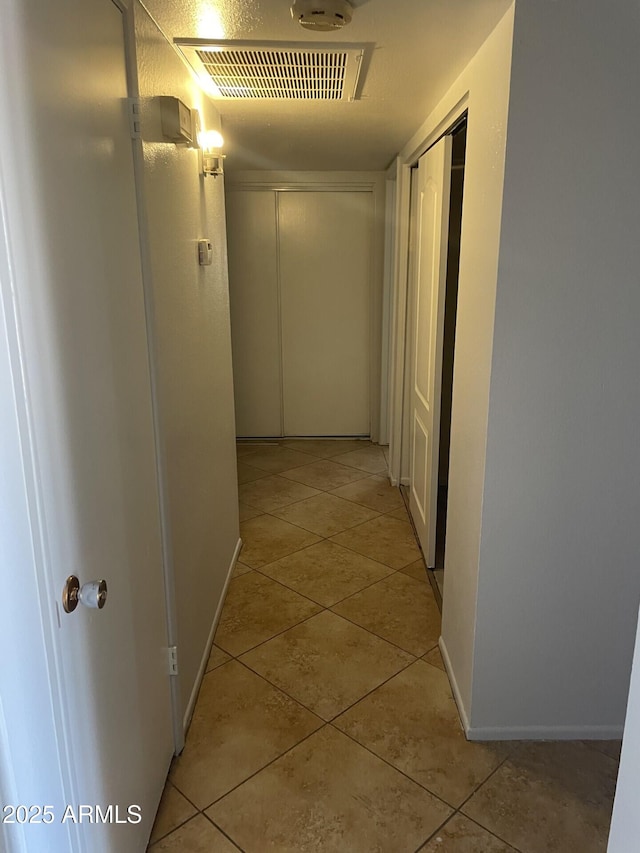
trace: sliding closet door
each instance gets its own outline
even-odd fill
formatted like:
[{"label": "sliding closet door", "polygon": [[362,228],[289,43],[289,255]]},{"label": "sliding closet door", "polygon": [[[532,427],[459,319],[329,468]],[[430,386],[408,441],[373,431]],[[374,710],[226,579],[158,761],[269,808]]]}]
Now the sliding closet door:
[{"label": "sliding closet door", "polygon": [[237,435],[249,437],[282,435],[282,421],[281,354],[277,254],[276,193],[271,190],[261,191],[228,191],[226,198],[232,339]]},{"label": "sliding closet door", "polygon": [[278,192],[279,250],[282,350],[284,434],[289,436],[334,435],[368,435],[370,431],[370,313],[371,245],[373,221],[373,196],[371,192],[347,191]]}]

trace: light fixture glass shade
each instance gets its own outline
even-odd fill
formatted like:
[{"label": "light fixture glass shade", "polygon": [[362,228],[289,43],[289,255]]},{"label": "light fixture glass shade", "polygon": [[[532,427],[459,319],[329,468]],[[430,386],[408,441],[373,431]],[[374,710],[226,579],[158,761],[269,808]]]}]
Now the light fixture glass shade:
[{"label": "light fixture glass shade", "polygon": [[224,146],[224,140],[220,132],[215,130],[201,130],[198,136],[198,142],[203,151],[218,151]]}]

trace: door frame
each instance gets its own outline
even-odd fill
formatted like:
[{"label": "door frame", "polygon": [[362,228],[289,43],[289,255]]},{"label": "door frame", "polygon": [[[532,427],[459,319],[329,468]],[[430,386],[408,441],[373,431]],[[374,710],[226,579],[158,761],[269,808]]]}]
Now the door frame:
[{"label": "door frame", "polygon": [[411,175],[421,156],[444,136],[451,132],[464,116],[469,114],[469,92],[468,90],[435,126],[415,143],[406,155],[398,157],[396,161],[396,235],[393,260],[394,274],[393,310],[391,333],[389,407],[389,475],[392,486],[409,485],[409,467],[410,449],[406,429],[410,421],[411,400],[405,389],[407,365],[406,359],[412,345],[412,337],[409,324],[410,298],[412,292],[410,255],[411,243]]},{"label": "door frame", "polygon": [[[132,139],[133,163],[141,264],[147,340],[149,351],[149,372],[151,383],[151,396],[159,501],[167,623],[167,640],[169,648],[178,645],[177,611],[169,497],[165,434],[159,406],[157,345],[155,331],[152,268],[149,229],[144,198],[144,152],[142,138]],[[122,10],[125,30],[125,58],[129,99],[136,100],[140,98],[135,30],[135,13],[133,0],[111,0]],[[179,673],[170,677],[174,747],[175,756],[183,750],[185,743],[185,735],[190,717],[189,709],[182,709]]]},{"label": "door frame", "polygon": [[385,230],[385,190],[386,176],[384,172],[238,172],[230,172],[225,178],[225,193],[231,191],[328,192],[332,191],[368,192],[372,194],[374,210],[373,235],[369,260],[371,276],[369,324],[369,353],[370,365],[369,388],[370,412],[370,435],[373,442],[380,441],[380,415],[383,375],[382,366],[383,308],[383,293]]}]

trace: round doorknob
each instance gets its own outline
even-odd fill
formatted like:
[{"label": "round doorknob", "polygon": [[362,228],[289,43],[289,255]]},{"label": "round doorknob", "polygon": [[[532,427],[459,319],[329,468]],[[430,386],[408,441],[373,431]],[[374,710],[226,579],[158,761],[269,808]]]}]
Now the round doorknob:
[{"label": "round doorknob", "polygon": [[82,585],[79,594],[80,602],[85,606],[92,609],[102,609],[106,603],[108,590],[106,581],[103,579],[96,581],[88,582]]},{"label": "round doorknob", "polygon": [[107,584],[104,579],[83,584],[81,588],[78,578],[74,575],[67,578],[63,592],[63,606],[66,613],[72,613],[80,602],[88,608],[95,609],[102,609],[105,605],[107,598]]}]

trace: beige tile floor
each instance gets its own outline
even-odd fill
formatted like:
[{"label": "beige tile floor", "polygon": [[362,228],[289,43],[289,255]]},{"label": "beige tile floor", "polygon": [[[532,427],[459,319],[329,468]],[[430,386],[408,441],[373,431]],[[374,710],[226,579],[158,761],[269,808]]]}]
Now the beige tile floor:
[{"label": "beige tile floor", "polygon": [[364,442],[315,440],[239,446],[242,553],[229,588],[184,752],[174,761],[148,848],[155,853],[308,853],[605,853],[620,745],[614,742],[510,743],[480,744],[465,740],[438,647],[440,616],[401,498],[384,478],[385,452]]}]

